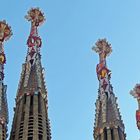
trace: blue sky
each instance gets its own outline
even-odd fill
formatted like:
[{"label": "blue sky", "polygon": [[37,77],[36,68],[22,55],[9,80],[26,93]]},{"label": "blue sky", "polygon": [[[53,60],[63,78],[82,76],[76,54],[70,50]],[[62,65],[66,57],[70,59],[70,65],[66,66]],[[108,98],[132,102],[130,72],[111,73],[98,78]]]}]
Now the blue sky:
[{"label": "blue sky", "polygon": [[48,90],[49,106],[49,117],[51,121],[52,139],[63,140],[72,140],[70,139],[79,140],[93,140],[93,127],[95,111],[95,102],[97,97],[98,83],[95,69],[98,62],[98,55],[91,51],[92,45],[100,38],[106,38],[112,44],[113,52],[107,60],[108,67],[112,70],[112,77],[111,82],[114,88],[114,93],[118,98],[118,102],[123,120],[125,125],[127,136],[127,140],[135,140],[140,138],[140,135],[136,126],[135,116],[135,112],[138,107],[136,100],[128,93],[134,87],[136,83],[140,83],[140,42],[139,44],[140,36],[140,0],[66,0],[61,0],[57,1],[51,0],[7,0],[1,1],[0,16],[1,20],[5,19],[12,28],[13,32],[13,35],[11,39],[5,43],[5,51],[7,59],[7,63],[5,66],[5,82],[8,86],[7,97],[8,95],[9,115],[9,131],[11,128],[11,124],[13,117],[13,108],[15,105],[15,98],[20,76],[22,65],[24,63],[27,50],[26,41],[28,37],[30,29],[30,23],[28,23],[24,17],[29,9],[32,7],[39,7],[45,14],[47,21],[39,28],[39,33],[42,38],[43,44],[41,51],[42,55],[42,63],[46,71],[46,81]]}]

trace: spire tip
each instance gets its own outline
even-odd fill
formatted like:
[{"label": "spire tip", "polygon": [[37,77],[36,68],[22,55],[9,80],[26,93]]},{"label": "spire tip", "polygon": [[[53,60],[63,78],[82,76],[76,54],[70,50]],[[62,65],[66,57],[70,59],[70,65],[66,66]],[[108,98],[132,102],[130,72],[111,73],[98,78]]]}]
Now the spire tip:
[{"label": "spire tip", "polygon": [[94,45],[92,49],[93,50],[100,55],[101,54],[105,57],[110,55],[112,51],[112,49],[111,44],[108,43],[106,39],[100,39],[95,43],[95,47]]},{"label": "spire tip", "polygon": [[132,88],[134,89],[130,91],[130,94],[135,98],[140,99],[140,84],[136,84],[134,88]]},{"label": "spire tip", "polygon": [[1,21],[0,22],[0,41],[2,42],[6,41],[12,36],[12,32],[11,27],[7,24],[5,20]]},{"label": "spire tip", "polygon": [[31,8],[27,13],[29,14],[24,17],[27,19],[27,20],[32,22],[35,26],[39,26],[45,21],[45,17],[43,12],[37,7],[38,8]]}]

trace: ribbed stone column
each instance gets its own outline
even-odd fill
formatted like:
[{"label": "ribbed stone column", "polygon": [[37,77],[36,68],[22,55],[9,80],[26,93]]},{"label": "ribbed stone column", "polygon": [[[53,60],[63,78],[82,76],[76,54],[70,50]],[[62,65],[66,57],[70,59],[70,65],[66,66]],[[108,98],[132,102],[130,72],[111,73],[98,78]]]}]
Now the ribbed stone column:
[{"label": "ribbed stone column", "polygon": [[46,123],[46,110],[47,112],[45,102],[43,98],[42,97],[41,95],[40,97],[41,103],[41,107],[42,121],[42,125],[44,129],[43,130],[43,139],[46,140],[47,140],[47,134],[46,131],[47,133],[46,126],[47,128]]},{"label": "ribbed stone column", "polygon": [[2,137],[3,133],[2,130],[3,132],[2,125],[0,125],[0,140],[2,140],[3,136]]},{"label": "ribbed stone column", "polygon": [[104,133],[101,133],[101,140],[104,140]]},{"label": "ribbed stone column", "polygon": [[29,122],[29,118],[30,104],[30,98],[32,97],[25,95],[26,100],[25,98],[26,102],[25,100],[25,112],[24,125],[23,131],[24,135],[24,139],[27,140],[28,138],[28,133],[29,133],[28,129],[29,125],[28,126]]},{"label": "ribbed stone column", "polygon": [[109,129],[107,129],[107,140],[112,140],[111,135],[111,130]]},{"label": "ribbed stone column", "polygon": [[[22,114],[23,106],[23,102],[25,101],[21,100],[19,102],[18,115],[17,113],[18,116],[16,122],[17,124],[15,130],[16,128],[15,132],[15,140],[19,140],[19,132],[21,121]],[[14,139],[10,139],[13,140],[14,140]]]},{"label": "ribbed stone column", "polygon": [[120,140],[118,130],[116,127],[114,130],[114,140]]},{"label": "ribbed stone column", "polygon": [[38,95],[34,95],[33,98],[33,116],[34,120],[33,127],[33,140],[38,140]]}]

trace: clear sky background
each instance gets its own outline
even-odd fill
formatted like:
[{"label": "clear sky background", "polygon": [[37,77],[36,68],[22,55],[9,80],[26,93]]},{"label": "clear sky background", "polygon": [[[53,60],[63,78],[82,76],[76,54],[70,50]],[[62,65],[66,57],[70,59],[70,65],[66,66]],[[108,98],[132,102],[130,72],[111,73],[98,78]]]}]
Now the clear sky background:
[{"label": "clear sky background", "polygon": [[8,86],[7,94],[8,98],[9,114],[9,131],[11,128],[11,123],[13,119],[13,108],[15,105],[15,99],[20,76],[20,75],[27,51],[27,47],[26,43],[30,30],[30,24],[23,18],[31,7],[39,7],[45,14],[47,21],[39,28],[39,33],[42,38],[43,44],[41,51],[42,55],[42,63],[46,71],[46,81],[48,90],[49,110],[49,117],[51,121],[52,140],[93,140],[93,126],[95,115],[95,102],[97,97],[98,83],[95,69],[98,62],[98,55],[91,50],[94,43],[100,38],[106,38],[112,44],[113,52],[107,60],[108,66],[112,71],[112,75],[111,82],[114,88],[114,92],[118,99],[117,101],[119,105],[121,114],[125,125],[127,136],[127,140],[137,140],[140,138],[140,134],[136,126],[135,112],[138,107],[137,102],[128,92],[134,87],[136,83],[140,83],[140,0],[54,0],[0,0],[0,18],[1,20],[5,19],[12,28],[13,32],[13,35],[11,39],[5,43],[5,51],[7,59],[7,62],[5,66],[5,82]]}]

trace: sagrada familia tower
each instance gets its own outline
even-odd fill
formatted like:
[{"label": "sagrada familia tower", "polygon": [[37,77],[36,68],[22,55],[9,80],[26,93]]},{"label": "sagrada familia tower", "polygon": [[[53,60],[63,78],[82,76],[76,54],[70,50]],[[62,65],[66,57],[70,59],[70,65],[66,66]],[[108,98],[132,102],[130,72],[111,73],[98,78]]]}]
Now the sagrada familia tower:
[{"label": "sagrada familia tower", "polygon": [[[27,41],[28,49],[26,57],[25,62],[22,66],[22,70],[16,96],[16,105],[14,109],[14,116],[10,136],[9,140],[51,140],[51,136],[50,123],[48,116],[48,101],[47,97],[48,93],[46,88],[44,74],[44,69],[41,64],[41,56],[40,51],[42,44],[41,38],[38,34],[38,28],[45,20],[43,13],[37,8],[32,8],[28,13],[26,19],[31,22],[31,29],[30,34]],[[96,42],[96,46],[92,48],[95,52],[99,54],[99,62],[96,69],[99,82],[98,97],[96,101],[96,110],[94,127],[93,134],[94,140],[126,140],[125,128],[120,114],[117,102],[117,98],[113,92],[113,88],[110,82],[111,76],[111,72],[107,66],[106,59],[112,51],[111,45],[105,39],[101,39]],[[7,98],[6,91],[7,87],[4,83],[4,65],[6,61],[3,44],[7,40],[11,37],[12,33],[10,26],[4,21],[0,21],[0,140],[6,140],[8,135],[7,133],[8,115]],[[135,88],[130,92],[137,100],[139,105],[139,108],[136,112],[136,117],[138,129],[140,130],[140,88],[140,84],[137,84]]]},{"label": "sagrada familia tower", "polygon": [[6,140],[7,136],[8,136],[7,132],[8,128],[7,130],[8,118],[8,114],[7,97],[6,93],[7,87],[8,86],[4,84],[4,65],[6,62],[6,57],[4,51],[4,41],[8,40],[11,36],[12,34],[11,27],[5,22],[7,21],[0,21],[0,140]]},{"label": "sagrada familia tower", "polygon": [[124,125],[119,111],[117,101],[116,103],[117,97],[116,99],[115,95],[113,91],[113,88],[110,82],[111,75],[111,71],[108,68],[106,62],[106,58],[112,51],[111,44],[110,44],[105,40],[107,39],[101,39],[96,42],[96,47],[93,47],[93,50],[99,54],[99,64],[97,64],[96,71],[97,71],[97,75],[99,82],[98,98],[96,101],[96,112],[95,116],[94,135],[94,139],[97,140],[126,140],[126,136],[124,130]]},{"label": "sagrada familia tower", "polygon": [[31,29],[30,34],[28,38],[27,44],[28,46],[28,50],[25,62],[22,66],[22,70],[20,79],[17,93],[16,98],[16,105],[15,109],[14,116],[11,133],[10,138],[10,140],[51,140],[50,123],[48,117],[48,108],[47,91],[45,83],[44,73],[44,69],[41,64],[41,57],[40,50],[42,43],[41,39],[38,34],[38,27],[43,23],[45,19],[43,13],[38,9],[31,9],[28,13],[27,17],[26,15],[27,20],[31,22]]},{"label": "sagrada familia tower", "polygon": [[[27,41],[28,49],[28,50],[25,62],[22,66],[22,70],[18,88],[16,98],[16,106],[14,109],[14,115],[11,133],[10,136],[10,140],[51,140],[50,122],[48,118],[48,108],[47,91],[45,83],[44,73],[44,69],[41,64],[41,57],[40,50],[42,43],[41,39],[38,34],[38,28],[45,20],[43,13],[37,8],[34,8],[29,11],[27,17],[26,15],[27,20],[31,22],[31,29],[29,37]],[[0,22],[0,140],[6,140],[7,138],[8,112],[6,94],[6,88],[7,86],[3,84],[4,74],[4,65],[6,61],[5,58],[4,50],[3,46],[3,42],[9,38],[12,34],[10,27],[4,22]]]}]

